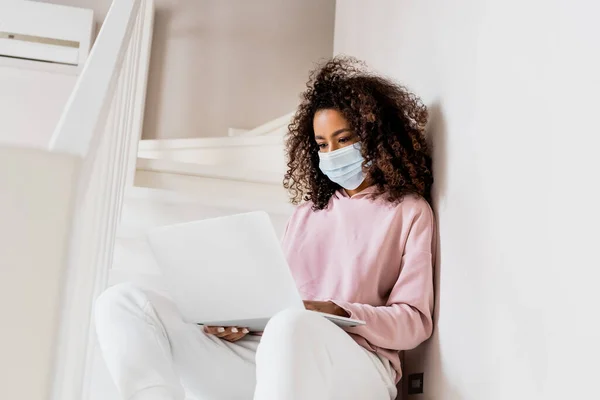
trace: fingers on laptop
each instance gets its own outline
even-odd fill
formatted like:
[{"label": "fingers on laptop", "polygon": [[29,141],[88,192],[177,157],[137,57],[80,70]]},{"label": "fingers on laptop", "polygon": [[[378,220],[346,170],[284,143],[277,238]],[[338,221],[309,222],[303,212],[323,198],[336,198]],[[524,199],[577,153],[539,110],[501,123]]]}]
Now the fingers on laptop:
[{"label": "fingers on laptop", "polygon": [[249,333],[249,331],[247,328],[231,327],[222,327],[208,326],[203,329],[206,333],[214,335],[222,339],[232,342],[234,342],[241,339]]}]

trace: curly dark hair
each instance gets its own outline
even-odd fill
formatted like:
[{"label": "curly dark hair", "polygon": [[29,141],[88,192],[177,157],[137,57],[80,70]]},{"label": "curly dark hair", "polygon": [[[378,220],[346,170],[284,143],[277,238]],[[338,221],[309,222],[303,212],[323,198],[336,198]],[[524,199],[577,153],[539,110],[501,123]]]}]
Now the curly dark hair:
[{"label": "curly dark hair", "polygon": [[289,132],[286,141],[287,171],[283,182],[293,204],[309,201],[313,202],[313,211],[326,209],[332,196],[341,187],[328,179],[319,168],[318,146],[314,136],[313,119],[317,110],[334,109],[343,115],[362,144],[362,153],[365,160],[363,165],[372,184],[378,187],[373,196],[384,196],[388,202],[399,203],[406,194],[417,194],[429,201],[433,179],[429,149],[424,134],[424,130],[428,116],[427,109],[419,98],[404,87],[388,79],[369,72],[363,62],[351,57],[335,57],[311,72],[306,91],[302,94],[302,101],[288,128]]}]

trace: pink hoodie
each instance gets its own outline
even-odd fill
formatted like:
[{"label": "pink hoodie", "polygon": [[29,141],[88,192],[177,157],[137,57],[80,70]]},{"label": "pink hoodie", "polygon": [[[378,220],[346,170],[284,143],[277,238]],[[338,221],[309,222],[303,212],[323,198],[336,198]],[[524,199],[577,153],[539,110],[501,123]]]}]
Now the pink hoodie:
[{"label": "pink hoodie", "polygon": [[374,191],[374,186],[350,197],[343,191],[337,192],[332,198],[326,210],[315,212],[311,210],[312,203],[305,203],[297,208],[287,225],[282,245],[300,293],[305,300],[332,301],[347,311],[352,318],[366,320],[366,326],[346,329],[360,345],[390,360],[399,380],[402,375],[398,351],[415,348],[432,334],[433,286],[434,217],[427,200],[414,196],[407,196],[400,204],[394,205],[381,198],[369,199],[368,195]]}]

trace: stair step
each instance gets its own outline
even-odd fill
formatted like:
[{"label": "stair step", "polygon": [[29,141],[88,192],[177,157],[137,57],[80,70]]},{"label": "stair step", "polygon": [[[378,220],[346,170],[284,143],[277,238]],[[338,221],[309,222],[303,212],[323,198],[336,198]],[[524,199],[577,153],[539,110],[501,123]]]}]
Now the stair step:
[{"label": "stair step", "polygon": [[251,168],[256,170],[284,172],[286,168],[286,162],[284,152],[284,141],[282,137],[274,136],[259,136],[255,137],[234,137],[212,138],[155,140],[144,140],[139,143],[138,157],[145,159],[158,159],[208,165],[217,165],[242,168]]},{"label": "stair step", "polygon": [[284,137],[270,136],[235,136],[233,137],[219,137],[197,138],[161,139],[146,139],[140,141],[138,149],[142,151],[151,150],[179,149],[186,148],[209,148],[232,147],[264,146],[273,145],[282,145],[285,141]]},{"label": "stair step", "polygon": [[287,213],[291,207],[288,203],[288,196],[283,188],[272,184],[261,184],[257,183],[209,178],[199,176],[185,175],[140,170],[136,172],[135,182],[136,186],[180,192],[196,197],[203,204],[217,207],[222,206],[228,208],[263,210],[268,212]]},{"label": "stair step", "polygon": [[278,232],[293,210],[293,206],[289,205],[284,196],[279,203],[267,203],[264,199],[257,196],[245,196],[243,192],[230,199],[223,198],[223,193],[216,190],[209,193],[198,194],[143,187],[133,187],[127,193],[124,203],[120,227],[117,236],[124,239],[139,238],[149,229],[159,226],[195,220],[258,210],[263,210],[268,212]]},{"label": "stair step", "polygon": [[283,172],[245,168],[237,166],[223,165],[209,165],[194,163],[176,161],[165,159],[160,159],[138,158],[136,169],[139,171],[148,171],[184,175],[226,180],[238,181],[265,184],[280,185],[283,179]]}]

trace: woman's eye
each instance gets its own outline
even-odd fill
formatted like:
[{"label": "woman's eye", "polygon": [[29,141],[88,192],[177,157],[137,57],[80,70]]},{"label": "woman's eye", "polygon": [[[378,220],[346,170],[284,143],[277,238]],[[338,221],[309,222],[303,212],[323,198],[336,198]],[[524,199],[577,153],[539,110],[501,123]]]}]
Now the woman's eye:
[{"label": "woman's eye", "polygon": [[320,143],[319,145],[318,143],[318,148],[321,149],[325,148],[326,147],[328,146],[324,143]]},{"label": "woman's eye", "polygon": [[346,138],[340,138],[339,141],[339,143],[345,143],[350,139]]}]

